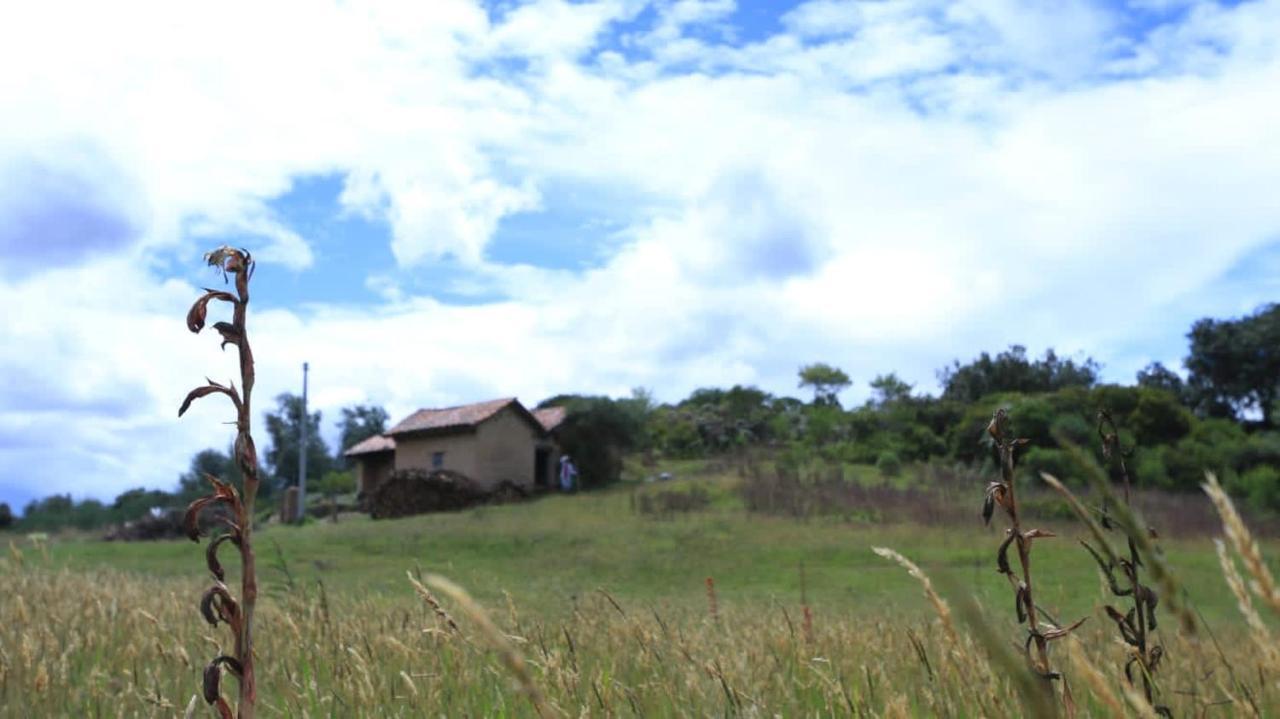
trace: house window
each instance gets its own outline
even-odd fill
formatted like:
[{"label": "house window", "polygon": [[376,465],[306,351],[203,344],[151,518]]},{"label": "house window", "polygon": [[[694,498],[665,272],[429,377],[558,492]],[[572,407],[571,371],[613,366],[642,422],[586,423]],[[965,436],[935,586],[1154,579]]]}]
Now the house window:
[{"label": "house window", "polygon": [[442,451],[432,452],[432,469],[439,469],[443,468],[444,456],[445,453]]}]

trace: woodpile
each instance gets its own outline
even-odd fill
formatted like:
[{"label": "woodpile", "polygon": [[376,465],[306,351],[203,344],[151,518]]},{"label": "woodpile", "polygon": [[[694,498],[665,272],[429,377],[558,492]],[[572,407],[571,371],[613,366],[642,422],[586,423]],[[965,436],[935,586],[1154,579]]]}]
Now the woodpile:
[{"label": "woodpile", "polygon": [[145,541],[175,539],[185,537],[185,532],[182,523],[184,512],[178,509],[170,509],[147,514],[136,520],[126,522],[109,530],[104,539],[108,541]]},{"label": "woodpile", "polygon": [[[187,537],[183,523],[185,510],[177,508],[153,510],[136,519],[111,528],[103,537],[106,541],[147,541],[177,539]],[[202,532],[209,533],[217,531],[224,531],[220,519],[231,517],[223,508],[205,508],[197,519]]]},{"label": "woodpile", "polygon": [[376,487],[366,499],[369,512],[373,519],[392,518],[439,511],[453,511],[488,503],[498,503],[523,499],[528,493],[511,483],[502,483],[493,491],[486,491],[467,476],[450,470],[434,470],[409,469],[396,471]]}]

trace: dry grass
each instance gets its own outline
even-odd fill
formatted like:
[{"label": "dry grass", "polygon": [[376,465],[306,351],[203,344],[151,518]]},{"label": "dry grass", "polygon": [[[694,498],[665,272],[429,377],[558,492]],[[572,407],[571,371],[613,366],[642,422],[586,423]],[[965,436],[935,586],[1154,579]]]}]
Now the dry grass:
[{"label": "dry grass", "polygon": [[[259,665],[259,712],[264,716],[537,716],[541,705],[544,716],[1013,716],[1021,711],[1015,687],[991,666],[986,649],[968,632],[935,631],[928,619],[887,610],[882,618],[825,613],[814,619],[811,640],[790,619],[786,607],[759,602],[743,607],[722,601],[716,623],[702,611],[636,605],[599,593],[581,599],[571,613],[554,620],[518,613],[513,603],[498,611],[458,602],[446,592],[430,607],[407,581],[402,597],[358,600],[312,592],[265,598],[260,604],[259,650],[274,660]],[[187,600],[197,583],[112,572],[55,572],[29,552],[21,563],[11,556],[0,570],[7,600],[0,602],[0,716],[180,716],[198,690],[200,658],[225,651],[226,636],[191,623]],[[1265,716],[1280,710],[1280,697],[1257,677],[1274,676],[1247,640],[1247,627],[1222,630],[1225,657],[1246,680],[1239,686],[1229,680],[1220,659],[1175,637],[1162,676],[1176,716],[1197,715],[1216,704],[1213,716],[1250,715],[1245,691]],[[1083,631],[1071,665],[1097,666],[1096,677],[1078,673],[1070,678],[1079,716],[1111,716],[1126,693],[1106,631]],[[526,676],[521,682],[507,667],[518,660]],[[478,611],[489,619],[488,630],[477,622]]]}]

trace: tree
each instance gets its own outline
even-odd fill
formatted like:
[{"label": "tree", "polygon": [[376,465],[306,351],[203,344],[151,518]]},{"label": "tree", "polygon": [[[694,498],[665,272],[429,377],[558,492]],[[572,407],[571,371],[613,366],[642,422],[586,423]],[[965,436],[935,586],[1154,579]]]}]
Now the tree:
[{"label": "tree", "polygon": [[542,402],[539,407],[558,405],[566,407],[566,418],[557,431],[561,448],[569,456],[578,468],[580,485],[584,488],[600,487],[620,479],[623,453],[633,449],[641,438],[643,429],[638,423],[636,415],[626,404],[629,400],[615,400],[605,397],[562,395]]},{"label": "tree", "polygon": [[74,503],[70,494],[56,494],[37,500],[32,500],[25,506],[21,523],[23,529],[29,531],[43,531],[54,530],[70,525],[73,519]]},{"label": "tree", "polygon": [[1136,379],[1138,387],[1167,391],[1176,397],[1182,397],[1184,392],[1184,383],[1181,377],[1158,362],[1153,362],[1137,372]]},{"label": "tree", "polygon": [[957,360],[937,373],[940,383],[943,387],[943,398],[972,403],[985,396],[1000,392],[1043,393],[1075,386],[1089,388],[1096,383],[1101,366],[1090,357],[1079,363],[1069,358],[1060,358],[1051,347],[1040,360],[1029,360],[1023,345],[1012,345],[994,357],[985,352],[969,363],[963,365]]},{"label": "tree", "polygon": [[14,519],[10,506],[6,503],[0,501],[0,530],[8,529],[13,525]]},{"label": "tree", "polygon": [[[152,508],[165,508],[178,504],[177,497],[161,490],[150,490],[143,488],[135,488],[126,491],[117,496],[111,506],[111,514],[114,521],[128,521],[138,519],[149,513]],[[207,493],[208,489],[206,481],[201,493]]]},{"label": "tree", "polygon": [[1264,427],[1272,427],[1280,379],[1280,304],[1268,304],[1249,316],[1231,320],[1202,319],[1194,323],[1188,335],[1190,352],[1184,362],[1188,371],[1187,394],[1192,405],[1202,416],[1242,418],[1248,412],[1258,412]]},{"label": "tree", "polygon": [[899,378],[892,372],[888,374],[879,375],[869,383],[872,390],[872,402],[874,406],[881,407],[899,402],[910,398],[912,386]]},{"label": "tree", "polygon": [[[288,393],[282,393],[276,397],[277,409],[265,415],[266,427],[272,445],[266,454],[266,462],[272,474],[281,486],[291,486],[297,484],[299,463],[299,431],[302,421],[302,397]],[[318,411],[307,415],[307,447],[306,451],[308,476],[321,477],[328,471],[332,462],[327,448],[320,434],[322,414]]]},{"label": "tree", "polygon": [[330,517],[333,522],[337,522],[338,518],[336,502],[336,496],[344,494],[354,494],[356,490],[356,482],[354,470],[330,470],[318,481],[316,489],[329,500],[331,513]]},{"label": "tree", "polygon": [[[389,416],[383,407],[358,405],[341,409],[342,418],[337,422],[340,433],[340,442],[339,455],[367,438],[385,433]],[[344,460],[343,466],[348,466]]]},{"label": "tree", "polygon": [[839,406],[837,394],[851,385],[850,378],[840,369],[824,363],[813,363],[802,367],[798,371],[800,388],[812,387],[814,392],[813,404],[822,405]]},{"label": "tree", "polygon": [[193,455],[189,469],[179,477],[178,495],[184,503],[209,493],[211,485],[206,476],[212,476],[222,481],[232,482],[239,490],[242,486],[242,479],[229,453],[210,448],[199,451]]}]

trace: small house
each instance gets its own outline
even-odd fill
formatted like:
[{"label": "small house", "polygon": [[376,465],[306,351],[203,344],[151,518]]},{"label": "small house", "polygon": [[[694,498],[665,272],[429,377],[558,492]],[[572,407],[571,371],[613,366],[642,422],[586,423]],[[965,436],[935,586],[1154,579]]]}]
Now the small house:
[{"label": "small house", "polygon": [[357,491],[366,495],[388,478],[393,471],[412,469],[453,471],[469,477],[482,490],[493,490],[505,482],[529,491],[554,486],[559,451],[555,439],[555,430],[565,419],[565,408],[555,407],[529,411],[515,397],[446,408],[420,409],[399,422],[384,434],[366,439],[343,453],[357,463]]}]

